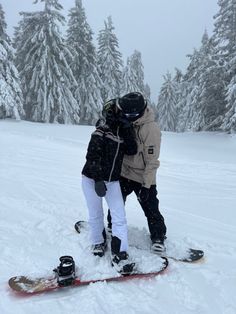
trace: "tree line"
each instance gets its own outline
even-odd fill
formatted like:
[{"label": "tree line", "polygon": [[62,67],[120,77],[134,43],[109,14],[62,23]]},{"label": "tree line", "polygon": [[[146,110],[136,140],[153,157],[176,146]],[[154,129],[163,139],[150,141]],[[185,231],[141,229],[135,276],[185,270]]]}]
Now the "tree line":
[{"label": "tree line", "polygon": [[174,75],[169,72],[164,76],[164,81],[158,99],[157,114],[162,130],[183,132],[184,131],[223,131],[233,133],[236,131],[236,0],[218,0],[219,9],[218,13],[214,16],[214,28],[212,36],[208,35],[207,31],[203,33],[200,49],[194,49],[192,54],[188,55],[189,59],[189,63],[184,74],[177,68]]},{"label": "tree line", "polygon": [[[100,114],[103,103],[109,99],[134,91],[140,91],[153,107],[162,130],[178,132],[191,131],[223,131],[231,133],[236,132],[236,0],[218,0],[219,10],[214,17],[214,29],[211,37],[206,30],[203,35],[200,47],[187,56],[189,60],[188,66],[184,72],[176,68],[173,73],[167,72],[160,90],[156,106],[151,101],[150,88],[148,84],[144,82],[144,69],[140,52],[136,50],[124,63],[111,16],[104,23],[104,28],[99,31],[97,38],[97,49],[94,43],[93,32],[87,20],[85,11],[82,4],[82,0],[75,0],[75,5],[69,12],[67,25],[65,17],[61,14],[62,8],[58,0],[35,0],[35,4],[40,1],[44,3],[44,10],[34,12],[20,12],[21,20],[15,28],[14,39],[10,39],[6,32],[6,24],[3,10],[0,3],[0,118],[11,117],[33,121],[55,123],[94,124]],[[62,36],[61,27],[66,24],[67,28],[66,34]]]},{"label": "tree line", "polygon": [[[131,91],[141,91],[150,103],[150,86],[144,83],[144,69],[140,52],[135,50],[124,65],[111,15],[104,23],[104,28],[100,30],[97,38],[98,48],[96,49],[93,39],[93,32],[87,20],[86,14],[81,0],[75,0],[74,7],[70,9],[67,23],[61,12],[63,8],[58,0],[41,0],[45,5],[42,11],[20,13],[21,18],[15,30],[13,40],[8,37],[6,29],[7,27],[2,6],[0,3],[0,118],[7,118],[24,119],[37,122],[83,124],[94,124],[101,113],[102,106],[105,101],[122,95]],[[65,23],[67,27],[64,36],[61,29]],[[40,0],[34,0],[37,4]]]}]

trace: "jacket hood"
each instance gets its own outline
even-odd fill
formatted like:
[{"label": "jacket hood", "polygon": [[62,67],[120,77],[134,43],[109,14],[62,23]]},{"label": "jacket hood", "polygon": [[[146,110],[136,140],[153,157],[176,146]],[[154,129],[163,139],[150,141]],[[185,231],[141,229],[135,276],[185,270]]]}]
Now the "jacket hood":
[{"label": "jacket hood", "polygon": [[152,122],[156,121],[155,120],[155,118],[153,110],[151,107],[147,107],[144,112],[144,113],[140,118],[133,122],[133,125],[140,125]]}]

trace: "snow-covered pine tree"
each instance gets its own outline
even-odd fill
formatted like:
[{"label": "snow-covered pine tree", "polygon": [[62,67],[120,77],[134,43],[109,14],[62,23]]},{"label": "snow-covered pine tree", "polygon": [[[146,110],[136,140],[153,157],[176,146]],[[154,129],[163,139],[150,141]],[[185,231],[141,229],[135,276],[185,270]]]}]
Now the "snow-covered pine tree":
[{"label": "snow-covered pine tree", "polygon": [[146,83],[144,86],[144,95],[143,93],[145,100],[146,98],[147,104],[147,105],[151,107],[153,110],[155,117],[156,121],[157,119],[157,109],[156,104],[152,101],[151,100],[151,89],[149,85],[149,84]]},{"label": "snow-covered pine tree", "polygon": [[225,70],[219,64],[217,61],[215,49],[212,38],[210,40],[206,31],[205,31],[202,38],[202,45],[198,50],[194,49],[193,55],[188,55],[190,62],[187,68],[186,74],[183,76],[181,84],[179,85],[180,89],[180,96],[178,100],[179,115],[177,129],[178,131],[191,130],[195,131],[208,130],[214,130],[219,129],[221,119],[218,118],[225,111],[225,98],[224,100],[225,92],[224,93],[225,85]]},{"label": "snow-covered pine tree", "polygon": [[224,120],[221,126],[221,128],[225,131],[232,133],[236,133],[236,75],[234,75],[231,80],[227,87],[226,102],[227,100],[226,111],[226,112],[224,116]]},{"label": "snow-covered pine tree", "polygon": [[128,57],[126,63],[126,64],[123,69],[122,74],[122,78],[121,93],[122,95],[131,92],[136,91],[136,86],[133,86],[133,82],[130,80],[131,74],[131,59],[132,58]]},{"label": "snow-covered pine tree", "polygon": [[[28,120],[41,122],[60,123],[79,123],[79,105],[73,95],[71,90],[76,88],[77,84],[72,72],[67,62],[68,56],[72,56],[66,46],[59,30],[59,24],[63,23],[65,19],[60,13],[62,7],[57,0],[40,0],[45,3],[43,11],[28,13],[22,13],[23,19],[20,23],[16,33],[15,47],[17,56],[16,63],[21,78],[24,96],[24,103]],[[40,1],[35,0],[34,4]]]},{"label": "snow-covered pine tree", "polygon": [[183,81],[183,74],[181,70],[177,68],[175,68],[175,75],[173,79],[173,82],[175,82],[176,90],[176,130],[177,132],[181,132],[185,130],[186,124],[186,113],[185,108],[187,96],[186,95],[186,85]]},{"label": "snow-covered pine tree", "polygon": [[202,38],[202,44],[199,50],[195,49],[193,55],[189,56],[191,61],[187,70],[187,72],[184,78],[187,84],[188,94],[189,95],[187,105],[187,129],[196,131],[207,130],[213,130],[217,128],[216,120],[220,114],[224,111],[225,104],[224,99],[224,71],[218,67],[218,65],[214,60],[215,51],[214,50],[214,45],[208,36],[207,31],[205,31]]},{"label": "snow-covered pine tree", "polygon": [[40,19],[40,12],[38,12],[38,16],[35,12],[33,15],[30,13],[19,13],[23,17],[19,22],[17,27],[15,27],[15,31],[14,35],[13,46],[15,49],[15,64],[19,73],[19,74],[23,96],[23,105],[26,115],[26,119],[30,120],[30,114],[33,106],[37,105],[36,98],[37,100],[37,94],[32,95],[33,91],[29,89],[28,82],[30,81],[32,73],[29,71],[24,71],[27,66],[25,58],[25,54],[31,49],[31,41],[28,40],[29,37],[32,37],[36,30],[39,17]]},{"label": "snow-covered pine tree", "polygon": [[219,9],[218,13],[214,16],[215,22],[214,24],[213,37],[218,55],[223,57],[225,62],[230,61],[235,53],[236,39],[236,0],[218,0]]},{"label": "snow-covered pine tree", "polygon": [[129,57],[127,59],[127,63],[123,71],[122,94],[123,93],[124,94],[135,91],[139,92],[144,94],[145,91],[144,86],[144,68],[142,62],[141,54],[139,51],[135,50],[133,54]]},{"label": "snow-covered pine tree", "polygon": [[201,113],[201,109],[199,104],[200,102],[200,95],[201,93],[199,79],[199,69],[201,65],[201,62],[199,50],[194,49],[193,54],[187,56],[191,59],[187,69],[186,73],[184,77],[187,98],[185,100],[186,102],[184,108],[184,114],[186,118],[186,123],[185,130],[190,130],[199,131],[199,122]]},{"label": "snow-covered pine tree", "polygon": [[22,93],[20,85],[19,77],[18,72],[14,64],[13,55],[13,51],[10,40],[6,32],[7,26],[5,20],[5,16],[1,3],[0,6],[0,119],[5,118],[13,118],[19,120],[24,116],[23,104],[22,99]]},{"label": "snow-covered pine tree", "polygon": [[205,32],[202,39],[202,45],[199,51],[201,57],[201,63],[199,69],[199,86],[201,93],[199,99],[199,105],[201,112],[199,122],[199,130],[208,130],[212,131],[220,129],[222,119],[220,117],[224,114],[226,105],[225,92],[226,85],[225,82],[226,72],[224,67],[220,66],[218,62],[214,59],[216,54],[212,38],[210,40],[206,31]]},{"label": "snow-covered pine tree", "polygon": [[122,60],[122,55],[119,51],[119,45],[117,37],[114,32],[114,28],[111,16],[109,16],[107,21],[105,21],[105,28],[99,31],[98,40],[98,63],[100,71],[100,76],[104,86],[102,89],[102,97],[104,102],[112,98],[119,97],[121,92],[122,74],[123,61]]},{"label": "snow-covered pine tree", "polygon": [[150,99],[151,97],[151,89],[149,85],[148,84],[147,82],[144,86],[144,92],[143,92],[145,96],[146,99]]},{"label": "snow-covered pine tree", "polygon": [[158,99],[157,109],[158,113],[158,119],[160,126],[163,131],[175,131],[176,129],[177,117],[177,99],[176,84],[172,79],[171,74],[168,72],[164,77],[164,82],[161,88],[160,93]]},{"label": "snow-covered pine tree", "polygon": [[219,0],[218,4],[220,8],[218,13],[214,16],[215,20],[214,27],[213,38],[216,45],[217,56],[219,61],[224,64],[227,71],[227,75],[225,81],[227,85],[226,90],[226,102],[227,100],[226,108],[226,112],[223,118],[222,129],[229,132],[236,132],[236,99],[235,95],[236,73],[236,0]]},{"label": "snow-covered pine tree", "polygon": [[85,11],[82,4],[82,0],[75,0],[75,7],[72,8],[69,13],[69,18],[67,34],[67,42],[73,52],[73,58],[70,64],[72,70],[75,78],[78,84],[74,94],[80,105],[80,123],[85,124],[94,124],[100,114],[102,107],[102,96],[101,98],[102,82],[98,71],[96,50],[92,41],[93,39],[93,34],[86,17]]},{"label": "snow-covered pine tree", "polygon": [[122,77],[123,77],[122,82],[122,94],[126,94],[127,93],[136,91],[142,93],[150,106],[151,104],[151,95],[150,86],[146,83],[145,85],[144,80],[144,67],[142,61],[141,53],[139,51],[135,50],[133,54],[129,57],[128,56],[126,65],[123,70]]},{"label": "snow-covered pine tree", "polygon": [[154,105],[152,104],[151,103],[151,89],[148,83],[145,83],[144,85],[144,89],[143,94],[145,99],[148,101],[149,105]]}]

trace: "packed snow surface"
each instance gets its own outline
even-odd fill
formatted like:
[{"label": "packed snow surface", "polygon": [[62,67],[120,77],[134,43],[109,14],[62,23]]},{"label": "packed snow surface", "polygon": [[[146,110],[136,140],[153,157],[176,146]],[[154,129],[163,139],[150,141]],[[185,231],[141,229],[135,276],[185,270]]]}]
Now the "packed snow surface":
[{"label": "packed snow surface", "polygon": [[[81,187],[81,170],[84,164],[87,146],[93,126],[82,126],[54,125],[6,120],[0,122],[0,247],[1,251],[0,266],[0,314],[16,314],[68,314],[72,313],[89,314],[111,313],[144,314],[236,314],[236,144],[236,136],[219,133],[189,133],[177,134],[163,131],[160,161],[161,165],[157,178],[161,212],[165,218],[168,229],[167,244],[174,254],[179,254],[188,247],[203,249],[205,253],[204,261],[193,264],[183,263],[170,260],[168,271],[163,275],[150,279],[138,279],[130,281],[109,283],[101,282],[78,288],[71,288],[28,297],[20,297],[10,290],[7,283],[9,278],[16,275],[40,276],[45,274],[50,275],[53,268],[57,266],[61,255],[72,255],[76,262],[80,276],[84,279],[95,278],[103,278],[109,275],[117,275],[110,265],[109,250],[104,258],[91,256],[88,231],[80,235],[74,231],[74,223],[79,220],[87,220],[87,211]],[[146,219],[134,195],[130,195],[126,204],[127,219],[129,227],[130,253],[142,269],[154,270],[160,263],[159,258],[149,252],[149,240]],[[107,209],[104,203],[105,213]]]}]

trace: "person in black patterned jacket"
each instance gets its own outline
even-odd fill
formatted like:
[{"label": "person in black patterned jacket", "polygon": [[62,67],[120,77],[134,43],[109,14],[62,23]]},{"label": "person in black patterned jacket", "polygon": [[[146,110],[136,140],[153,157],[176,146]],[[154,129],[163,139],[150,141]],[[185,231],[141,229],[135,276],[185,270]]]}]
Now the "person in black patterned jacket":
[{"label": "person in black patterned jacket", "polygon": [[117,106],[117,99],[112,99],[105,104],[102,112],[105,119],[100,119],[96,125],[96,129],[92,134],[87,150],[86,161],[82,171],[82,186],[87,204],[89,215],[89,223],[93,248],[93,254],[99,256],[103,256],[106,248],[106,235],[104,227],[104,216],[102,204],[102,197],[104,197],[110,209],[112,220],[112,238],[111,243],[112,263],[119,272],[131,272],[135,265],[129,261],[128,250],[127,227],[124,204],[119,182],[124,154],[129,155],[133,155],[137,153],[137,145],[133,128],[130,122],[123,116],[122,112]]}]

